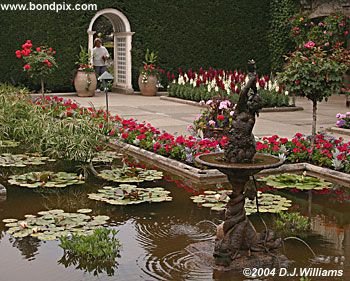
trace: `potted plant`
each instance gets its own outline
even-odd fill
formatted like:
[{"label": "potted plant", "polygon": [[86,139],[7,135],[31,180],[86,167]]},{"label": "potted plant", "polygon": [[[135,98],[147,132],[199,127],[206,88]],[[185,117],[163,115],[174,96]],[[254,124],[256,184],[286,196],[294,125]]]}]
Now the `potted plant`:
[{"label": "potted plant", "polygon": [[80,49],[81,49],[78,58],[80,59],[76,63],[79,67],[75,76],[74,83],[75,88],[78,96],[83,97],[90,97],[94,96],[97,84],[97,81],[94,69],[91,63],[91,57],[90,53],[86,49],[81,46]]},{"label": "potted plant", "polygon": [[57,65],[54,56],[56,53],[56,51],[46,46],[40,46],[33,48],[32,40],[28,40],[22,45],[22,49],[16,51],[16,57],[19,59],[23,59],[24,63],[23,70],[28,73],[28,74],[34,81],[40,82],[41,86],[41,93],[43,97],[45,92],[44,85],[44,81],[57,67]]},{"label": "potted plant", "polygon": [[143,66],[140,70],[140,75],[138,80],[138,84],[140,89],[141,94],[145,96],[155,96],[157,92],[158,88],[159,81],[159,72],[157,67],[156,66],[157,59],[158,57],[156,53],[152,51],[151,53],[148,48],[145,57],[145,61],[143,62]]},{"label": "potted plant", "polygon": [[[216,97],[206,102],[207,107],[201,114],[194,122],[194,129],[197,134],[203,137],[208,138],[212,138],[219,139],[228,134],[233,117],[235,106],[232,102],[224,98]],[[200,103],[203,104],[204,100]]]}]

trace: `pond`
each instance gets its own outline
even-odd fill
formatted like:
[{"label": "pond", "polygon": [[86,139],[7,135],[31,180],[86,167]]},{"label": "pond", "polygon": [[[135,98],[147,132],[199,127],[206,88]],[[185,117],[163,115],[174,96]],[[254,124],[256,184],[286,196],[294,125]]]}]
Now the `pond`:
[{"label": "pond", "polygon": [[[152,187],[160,186],[171,192],[174,201],[167,202],[126,206],[114,206],[88,199],[87,195],[110,183],[90,175],[85,184],[65,188],[59,191],[43,192],[11,186],[6,181],[7,175],[37,170],[49,169],[72,171],[73,167],[69,167],[66,163],[50,163],[52,167],[8,168],[1,168],[0,183],[6,186],[8,191],[6,200],[0,201],[0,281],[20,281],[27,280],[44,281],[67,280],[71,281],[90,280],[148,280],[246,280],[240,272],[217,272],[202,263],[198,257],[189,254],[185,249],[190,243],[213,240],[215,232],[213,225],[202,221],[209,220],[217,224],[223,219],[222,213],[212,211],[208,208],[200,208],[189,198],[200,189],[212,189],[216,186],[203,186],[197,187],[189,182],[169,174],[165,174],[165,179],[144,184],[141,186]],[[40,211],[51,209],[62,209],[67,212],[73,212],[82,208],[89,208],[93,210],[92,215],[106,215],[110,217],[108,226],[119,230],[118,237],[122,245],[118,263],[107,272],[101,272],[97,276],[66,262],[62,261],[63,251],[59,246],[59,241],[41,241],[33,237],[15,238],[6,233],[6,227],[2,220],[6,218],[23,219],[26,214],[36,214]],[[294,262],[290,267],[315,267],[327,269],[343,269],[344,276],[335,280],[350,280],[350,198],[347,189],[337,186],[337,190],[327,194],[323,191],[308,192],[272,191],[293,201],[291,209],[310,217],[313,234],[305,239],[318,256],[323,256],[323,263],[311,263],[313,256],[304,244],[290,240],[285,242],[285,255]],[[258,231],[263,229],[262,221],[256,213],[249,216]],[[262,218],[271,226],[274,215],[263,214]],[[288,280],[299,280],[299,278],[288,278]]]}]

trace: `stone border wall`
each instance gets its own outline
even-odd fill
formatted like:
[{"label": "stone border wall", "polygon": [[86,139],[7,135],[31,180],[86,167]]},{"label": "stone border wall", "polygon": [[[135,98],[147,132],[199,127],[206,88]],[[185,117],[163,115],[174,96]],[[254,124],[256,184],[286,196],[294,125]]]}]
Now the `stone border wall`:
[{"label": "stone border wall", "polygon": [[[194,101],[186,100],[178,98],[171,97],[167,96],[160,96],[160,99],[172,102],[190,105],[205,108],[209,106],[205,105],[201,105],[200,103]],[[289,112],[300,111],[304,110],[303,107],[297,106],[291,107],[293,106],[289,107],[276,107],[264,108],[259,112]]]},{"label": "stone border wall", "polygon": [[[179,175],[195,183],[202,184],[214,184],[227,182],[227,179],[225,175],[216,169],[200,169],[186,164],[154,153],[129,144],[126,144],[121,142],[117,142],[109,145],[112,148],[118,150],[136,158],[146,163],[153,165],[170,173]],[[283,173],[301,173],[305,171],[309,175],[322,178],[329,181],[340,184],[347,187],[350,187],[350,175],[345,173],[332,170],[328,168],[319,167],[308,163],[297,163],[295,164],[285,164],[278,168],[262,170],[258,175],[263,175]]]}]

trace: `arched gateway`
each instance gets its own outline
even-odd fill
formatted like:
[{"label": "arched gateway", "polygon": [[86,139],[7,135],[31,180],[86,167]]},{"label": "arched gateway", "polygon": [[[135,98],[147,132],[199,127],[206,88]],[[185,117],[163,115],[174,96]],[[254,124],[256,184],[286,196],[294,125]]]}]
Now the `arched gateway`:
[{"label": "arched gateway", "polygon": [[88,48],[92,51],[93,47],[94,35],[97,31],[93,31],[93,27],[95,20],[101,16],[106,17],[111,23],[113,27],[114,43],[114,74],[113,91],[117,92],[128,93],[133,93],[132,83],[131,66],[132,65],[131,60],[132,36],[135,33],[131,31],[130,23],[124,14],[117,10],[112,8],[109,8],[98,11],[92,19],[89,26],[87,33],[88,33]]}]

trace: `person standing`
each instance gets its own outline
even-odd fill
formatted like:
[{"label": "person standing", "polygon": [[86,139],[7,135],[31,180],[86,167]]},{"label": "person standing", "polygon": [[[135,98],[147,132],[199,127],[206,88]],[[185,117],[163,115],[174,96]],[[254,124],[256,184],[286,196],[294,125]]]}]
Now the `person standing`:
[{"label": "person standing", "polygon": [[93,56],[93,64],[97,78],[103,74],[107,69],[107,59],[109,58],[109,54],[107,50],[103,45],[102,47],[102,41],[100,38],[96,38],[94,41],[94,46],[92,54]]}]

